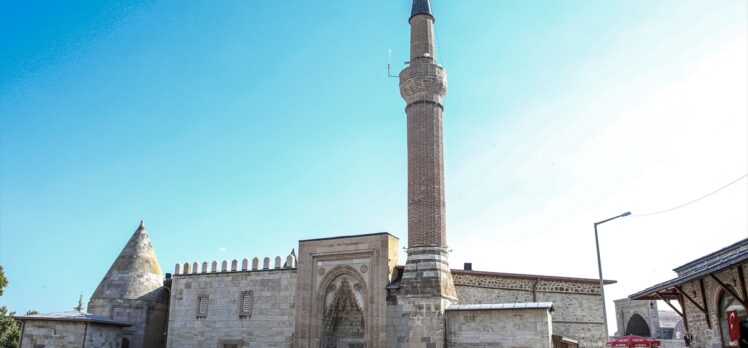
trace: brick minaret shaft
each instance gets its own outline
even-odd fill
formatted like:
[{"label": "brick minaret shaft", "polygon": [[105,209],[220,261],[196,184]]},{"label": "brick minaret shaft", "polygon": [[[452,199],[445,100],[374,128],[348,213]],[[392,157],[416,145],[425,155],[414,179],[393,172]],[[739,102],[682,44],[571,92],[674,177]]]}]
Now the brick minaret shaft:
[{"label": "brick minaret shaft", "polygon": [[414,1],[412,15],[409,22],[411,26],[410,65],[400,73],[400,91],[407,104],[408,186],[408,247],[446,247],[443,148],[443,135],[442,124],[443,100],[447,87],[446,71],[435,62],[433,20],[428,1]]},{"label": "brick minaret shaft", "polygon": [[408,158],[408,258],[403,278],[401,295],[410,296],[456,299],[455,292],[447,260],[444,184],[443,139],[442,121],[443,101],[447,88],[446,71],[436,63],[434,45],[434,20],[429,0],[414,0],[409,22],[411,27],[410,64],[400,74],[400,92],[406,102]]},{"label": "brick minaret shaft", "polygon": [[410,65],[400,73],[400,92],[406,102],[408,158],[408,240],[407,259],[401,282],[398,300],[402,305],[402,317],[408,317],[408,322],[398,340],[409,347],[442,348],[445,342],[445,309],[458,300],[449,267],[446,245],[442,117],[443,101],[447,88],[446,72],[435,60],[433,27],[434,21],[429,0],[414,0],[409,21],[411,28]]}]

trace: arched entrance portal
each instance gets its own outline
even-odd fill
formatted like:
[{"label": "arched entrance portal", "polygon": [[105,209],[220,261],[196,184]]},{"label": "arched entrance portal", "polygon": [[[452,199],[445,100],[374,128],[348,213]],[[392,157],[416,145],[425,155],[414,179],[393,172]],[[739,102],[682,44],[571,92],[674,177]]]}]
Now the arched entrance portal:
[{"label": "arched entrance portal", "polygon": [[321,343],[322,347],[331,348],[362,348],[366,347],[365,340],[365,310],[366,286],[362,279],[352,270],[343,268],[331,273],[329,277],[322,288],[322,309],[323,313]]},{"label": "arched entrance portal", "polygon": [[645,337],[651,337],[650,329],[646,321],[638,314],[634,313],[629,320],[626,326],[626,335],[635,335]]}]

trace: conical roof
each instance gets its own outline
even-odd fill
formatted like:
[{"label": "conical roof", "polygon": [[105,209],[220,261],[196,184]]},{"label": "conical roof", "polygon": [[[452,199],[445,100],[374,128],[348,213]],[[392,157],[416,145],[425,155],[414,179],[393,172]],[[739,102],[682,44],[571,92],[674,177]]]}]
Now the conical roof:
[{"label": "conical roof", "polygon": [[412,17],[418,14],[427,14],[433,16],[431,9],[431,7],[430,0],[413,0],[411,16]]},{"label": "conical roof", "polygon": [[140,225],[120,253],[93,294],[91,299],[139,299],[163,286],[163,278],[160,266],[142,220]]}]

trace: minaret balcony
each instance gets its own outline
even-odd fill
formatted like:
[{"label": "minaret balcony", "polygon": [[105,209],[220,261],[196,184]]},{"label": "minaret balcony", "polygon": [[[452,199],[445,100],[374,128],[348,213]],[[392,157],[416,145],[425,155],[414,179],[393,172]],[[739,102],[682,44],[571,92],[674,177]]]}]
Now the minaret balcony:
[{"label": "minaret balcony", "polygon": [[415,102],[434,102],[441,105],[443,97],[447,91],[447,75],[445,69],[439,65],[435,64],[414,64],[403,69],[399,75],[400,81],[400,89],[401,95],[409,105]]}]

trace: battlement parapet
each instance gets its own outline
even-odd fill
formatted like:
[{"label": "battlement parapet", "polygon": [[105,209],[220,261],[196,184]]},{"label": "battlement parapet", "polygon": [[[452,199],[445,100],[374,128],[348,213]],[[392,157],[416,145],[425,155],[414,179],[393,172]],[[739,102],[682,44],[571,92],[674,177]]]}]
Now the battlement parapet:
[{"label": "battlement parapet", "polygon": [[[210,262],[206,261],[201,262],[187,262],[175,264],[174,275],[204,274],[211,273],[238,272],[250,272],[274,270],[285,269],[295,269],[297,266],[297,259],[295,254],[292,250],[292,253],[285,257],[285,262],[283,262],[284,258],[277,256],[272,259],[269,257],[263,257],[262,268],[260,268],[260,258],[254,257],[250,263],[248,258],[242,259],[240,264],[238,259],[220,261],[220,269],[219,266],[219,261],[214,260]],[[271,260],[274,260],[274,267],[271,267]],[[208,268],[210,263],[210,269]]]}]

